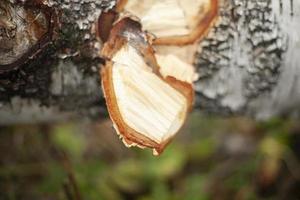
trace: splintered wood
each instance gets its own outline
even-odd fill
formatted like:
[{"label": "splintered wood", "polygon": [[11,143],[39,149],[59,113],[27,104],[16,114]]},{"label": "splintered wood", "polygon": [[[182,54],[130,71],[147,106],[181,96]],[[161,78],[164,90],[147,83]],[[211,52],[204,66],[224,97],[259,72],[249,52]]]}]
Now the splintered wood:
[{"label": "splintered wood", "polygon": [[[124,10],[121,14],[116,12],[102,13],[98,23],[98,33],[104,44],[100,55],[107,60],[101,71],[102,86],[110,117],[114,127],[126,146],[137,146],[141,148],[153,148],[153,155],[159,155],[185,122],[188,113],[192,106],[194,95],[193,82],[198,79],[192,64],[195,51],[195,42],[202,38],[212,24],[217,15],[217,0],[165,0],[161,1],[149,0],[142,1],[133,0],[126,3],[120,1],[116,11]],[[115,23],[106,23],[113,18],[117,19]],[[135,20],[137,16],[141,21]],[[183,47],[177,46],[190,44]],[[127,12],[131,13],[129,18]]]}]

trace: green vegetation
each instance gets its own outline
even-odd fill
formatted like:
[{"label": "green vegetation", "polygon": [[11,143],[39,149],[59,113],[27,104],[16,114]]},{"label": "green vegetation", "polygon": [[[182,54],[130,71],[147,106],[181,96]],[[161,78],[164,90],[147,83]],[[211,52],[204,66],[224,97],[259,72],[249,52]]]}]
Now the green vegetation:
[{"label": "green vegetation", "polygon": [[[1,156],[0,177],[0,199],[62,199],[87,200],[111,199],[115,200],[128,199],[148,200],[157,199],[170,200],[247,199],[299,199],[299,191],[294,188],[299,188],[299,149],[292,144],[299,142],[300,127],[296,121],[279,119],[274,119],[264,122],[255,122],[248,119],[238,118],[217,118],[194,113],[182,131],[168,147],[162,155],[158,157],[153,156],[151,150],[143,150],[135,148],[127,149],[121,143],[107,121],[94,125],[85,125],[76,123],[34,126],[33,125],[6,127],[0,129]],[[286,186],[284,181],[289,181],[290,185]]]}]

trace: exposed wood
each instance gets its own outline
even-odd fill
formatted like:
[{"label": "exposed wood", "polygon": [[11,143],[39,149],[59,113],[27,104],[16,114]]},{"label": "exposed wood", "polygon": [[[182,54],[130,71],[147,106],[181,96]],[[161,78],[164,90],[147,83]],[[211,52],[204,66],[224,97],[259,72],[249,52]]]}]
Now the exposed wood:
[{"label": "exposed wood", "polygon": [[[221,16],[217,24],[199,45],[195,63],[201,79],[196,83],[196,109],[218,114],[238,114],[250,116],[257,118],[266,118],[283,115],[299,117],[300,99],[300,84],[298,76],[300,75],[300,59],[298,55],[300,51],[300,5],[300,1],[252,0],[236,0],[232,1],[224,0],[219,2]],[[0,124],[24,122],[50,121],[74,118],[80,118],[96,120],[107,115],[101,88],[98,67],[102,60],[98,58],[98,53],[102,43],[95,40],[95,30],[94,25],[102,9],[114,6],[113,1],[71,1],[67,0],[53,1],[48,5],[58,10],[60,24],[55,40],[36,57],[20,68],[14,71],[0,75]]]},{"label": "exposed wood", "polygon": [[[136,21],[128,17],[125,17],[116,22],[113,27],[107,41],[102,48],[101,55],[106,58],[106,63],[101,72],[102,86],[108,111],[114,127],[126,146],[137,146],[143,148],[148,147],[153,149],[153,154],[158,155],[162,152],[164,148],[184,124],[189,108],[193,101],[194,92],[192,82],[193,72],[187,74],[188,78],[182,76],[187,64],[178,61],[176,66],[172,66],[172,72],[168,73],[168,70],[159,70],[169,67],[167,61],[163,60],[158,64],[152,46],[148,40],[147,33],[141,30],[141,25]],[[164,71],[165,74],[161,75],[160,71]]]}]

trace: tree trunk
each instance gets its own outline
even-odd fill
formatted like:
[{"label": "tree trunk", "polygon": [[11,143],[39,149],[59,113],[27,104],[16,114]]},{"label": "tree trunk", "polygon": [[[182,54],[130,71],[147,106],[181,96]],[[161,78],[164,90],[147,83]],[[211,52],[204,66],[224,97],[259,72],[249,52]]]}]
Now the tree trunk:
[{"label": "tree trunk", "polygon": [[[297,78],[300,74],[300,5],[300,1],[262,0],[220,0],[220,18],[218,22],[203,41],[199,43],[199,49],[196,55],[195,64],[201,78],[195,83],[196,93],[195,108],[209,113],[246,115],[251,117],[263,119],[281,115],[298,116],[300,112],[300,82]],[[40,53],[33,55],[31,60],[25,62],[12,71],[0,73],[0,124],[27,122],[45,122],[78,118],[97,119],[106,116],[105,102],[102,94],[99,76],[100,60],[97,54],[102,45],[95,38],[94,26],[102,9],[111,8],[115,1],[109,0],[89,0],[83,1],[71,0],[51,0],[49,4],[55,12],[58,22],[53,33],[52,42],[42,48]],[[15,9],[18,4],[14,4]]]}]

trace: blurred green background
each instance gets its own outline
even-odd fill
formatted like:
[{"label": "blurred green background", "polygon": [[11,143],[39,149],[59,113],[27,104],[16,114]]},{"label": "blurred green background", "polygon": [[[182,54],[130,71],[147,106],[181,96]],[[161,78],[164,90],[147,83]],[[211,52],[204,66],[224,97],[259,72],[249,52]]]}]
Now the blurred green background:
[{"label": "blurred green background", "polygon": [[169,200],[174,200],[245,199],[300,199],[300,125],[297,120],[277,118],[262,122],[257,122],[244,118],[219,118],[194,112],[190,116],[185,126],[166,149],[161,156],[155,157],[149,149],[143,150],[136,148],[127,149],[119,139],[112,128],[110,120],[106,119],[96,123],[81,122],[34,125],[20,125],[0,128],[0,199],[14,200],[27,199],[58,200],[62,199],[73,200],[129,199],[148,200],[156,199]]}]

